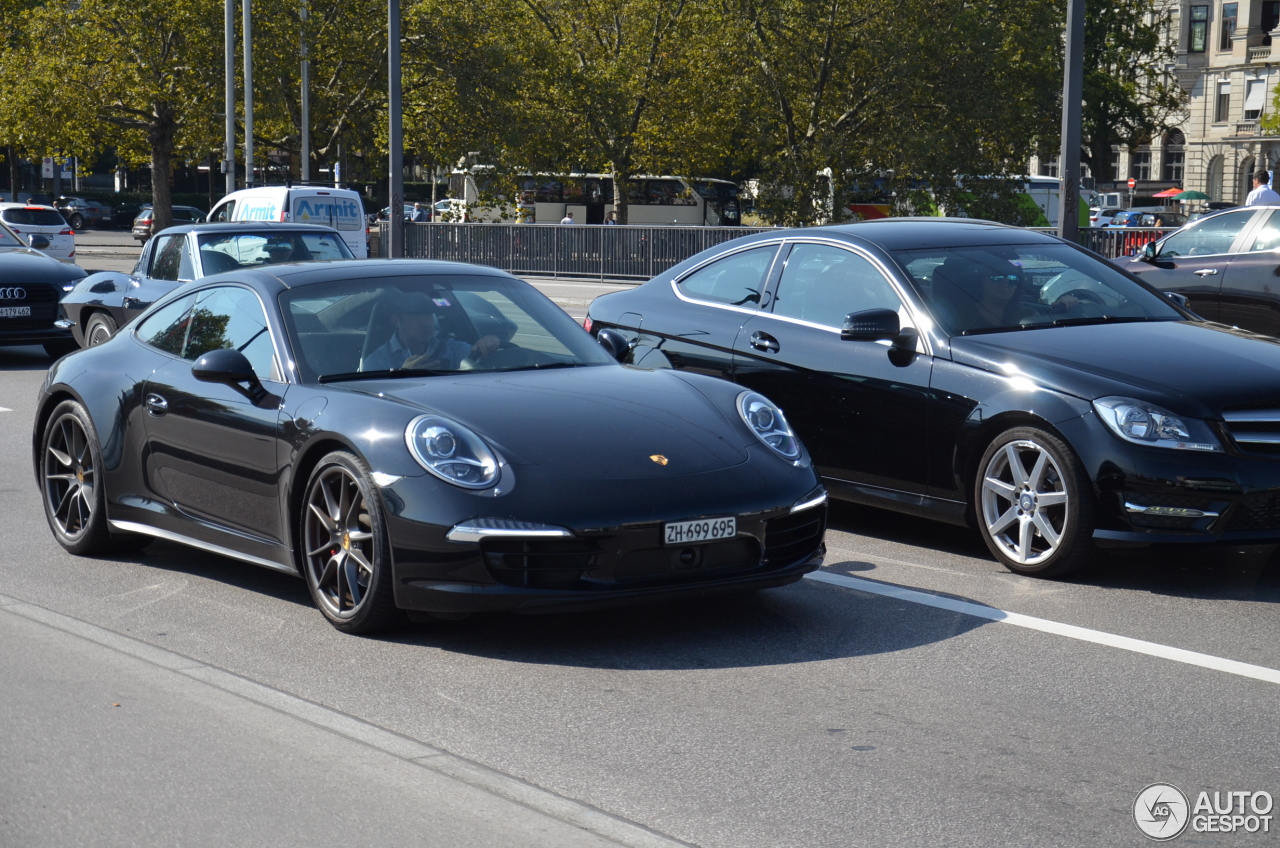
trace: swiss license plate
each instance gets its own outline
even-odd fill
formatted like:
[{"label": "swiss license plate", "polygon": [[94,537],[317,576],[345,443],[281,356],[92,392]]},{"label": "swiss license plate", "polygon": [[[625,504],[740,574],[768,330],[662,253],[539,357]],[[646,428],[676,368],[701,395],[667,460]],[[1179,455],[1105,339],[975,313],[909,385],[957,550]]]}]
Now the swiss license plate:
[{"label": "swiss license plate", "polygon": [[736,536],[736,517],[722,517],[678,522],[669,522],[664,525],[664,544],[670,546],[715,541]]},{"label": "swiss license plate", "polygon": [[0,307],[0,318],[11,317],[31,317],[30,306],[18,306],[16,307]]}]

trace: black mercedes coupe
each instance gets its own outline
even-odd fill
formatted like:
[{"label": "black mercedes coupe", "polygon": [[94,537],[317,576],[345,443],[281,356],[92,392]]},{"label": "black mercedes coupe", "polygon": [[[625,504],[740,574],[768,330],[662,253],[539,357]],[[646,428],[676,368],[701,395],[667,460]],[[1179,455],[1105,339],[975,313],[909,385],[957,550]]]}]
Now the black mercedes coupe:
[{"label": "black mercedes coupe", "polygon": [[833,497],[976,527],[995,557],[1012,571],[1043,576],[1064,575],[1084,564],[1095,546],[1280,541],[1280,341],[1207,321],[1091,252],[1048,235],[983,222],[936,219],[897,219],[759,234],[712,247],[634,290],[601,296],[591,305],[587,325],[637,365],[716,376],[775,400],[804,442]]},{"label": "black mercedes coupe", "polygon": [[569,317],[528,284],[493,269],[451,263],[373,260],[247,268],[178,287],[106,342],[65,357],[50,370],[39,399],[32,440],[34,468],[52,533],[69,552],[86,555],[140,545],[159,537],[305,577],[318,609],[340,630],[366,632],[387,626],[404,610],[449,617],[490,610],[541,612],[785,585],[821,565],[827,494],[782,412],[760,393],[698,375],[623,366]]}]

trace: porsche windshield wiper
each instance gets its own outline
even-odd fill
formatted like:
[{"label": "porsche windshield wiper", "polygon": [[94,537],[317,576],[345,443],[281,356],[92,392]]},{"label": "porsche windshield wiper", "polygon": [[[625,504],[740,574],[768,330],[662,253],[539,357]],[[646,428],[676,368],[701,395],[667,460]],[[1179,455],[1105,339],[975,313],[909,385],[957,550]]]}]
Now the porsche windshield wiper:
[{"label": "porsche windshield wiper", "polygon": [[318,378],[318,382],[323,383],[375,379],[388,379],[401,377],[424,376],[435,376],[459,373],[454,371],[448,371],[424,369],[407,369],[397,370],[383,369],[385,370],[351,372],[323,375]]}]

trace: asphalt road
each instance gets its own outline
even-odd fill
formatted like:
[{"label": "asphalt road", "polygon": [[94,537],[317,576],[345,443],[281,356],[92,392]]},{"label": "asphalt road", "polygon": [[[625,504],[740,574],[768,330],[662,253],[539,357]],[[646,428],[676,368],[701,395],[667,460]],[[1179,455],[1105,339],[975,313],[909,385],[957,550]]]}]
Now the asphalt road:
[{"label": "asphalt road", "polygon": [[[827,564],[815,580],[741,597],[604,613],[531,617],[500,615],[405,628],[373,639],[342,636],[323,622],[301,580],[160,542],[138,555],[108,559],[71,558],[55,544],[45,524],[30,469],[30,424],[36,391],[48,362],[36,349],[0,349],[1,508],[7,526],[0,564],[0,681],[0,745],[0,844],[269,844],[293,822],[312,844],[401,841],[395,824],[423,816],[422,844],[464,844],[453,835],[474,832],[479,844],[557,844],[560,833],[638,845],[674,839],[712,848],[921,845],[1143,845],[1132,804],[1144,786],[1167,781],[1187,794],[1265,791],[1279,796],[1280,565],[1269,548],[1105,556],[1092,572],[1065,583],[1022,579],[995,565],[974,533],[886,512],[840,504],[833,507]],[[1188,833],[1178,841],[1201,845],[1267,844],[1274,833]],[[154,839],[134,837],[130,824],[144,815]],[[219,733],[244,738],[220,759]],[[365,795],[328,788],[344,776]],[[141,723],[115,731],[132,707]]]}]

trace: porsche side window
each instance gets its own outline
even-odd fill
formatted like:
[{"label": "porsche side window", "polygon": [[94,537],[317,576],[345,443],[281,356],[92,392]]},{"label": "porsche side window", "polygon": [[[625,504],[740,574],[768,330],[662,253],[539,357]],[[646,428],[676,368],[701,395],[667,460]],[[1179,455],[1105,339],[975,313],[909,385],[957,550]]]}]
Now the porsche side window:
[{"label": "porsche side window", "polygon": [[758,308],[772,261],[777,251],[777,245],[746,250],[714,262],[698,270],[680,282],[680,289],[687,297],[749,308]]},{"label": "porsche side window", "polygon": [[775,314],[839,329],[848,313],[877,308],[899,310],[902,304],[888,280],[866,259],[850,251],[828,245],[800,244],[792,249],[781,277],[773,308]]},{"label": "porsche side window", "polygon": [[1159,255],[1163,258],[1173,258],[1187,256],[1227,254],[1236,237],[1252,218],[1256,210],[1246,209],[1216,215],[1168,237],[1161,246]]},{"label": "porsche side window", "polygon": [[185,235],[175,235],[161,236],[154,250],[150,276],[160,280],[179,281],[184,265],[190,275],[191,260],[187,253]]},{"label": "porsche side window", "polygon": [[180,299],[162,308],[142,321],[137,330],[138,338],[145,343],[169,354],[180,356],[187,339],[187,335],[190,327],[190,315],[195,296],[191,295]]},{"label": "porsche side window", "polygon": [[259,379],[268,380],[275,379],[273,375],[274,350],[264,312],[256,296],[248,290],[237,287],[218,287],[201,291],[192,314],[191,328],[182,356],[193,361],[205,353],[220,349],[237,349],[246,356]]}]

